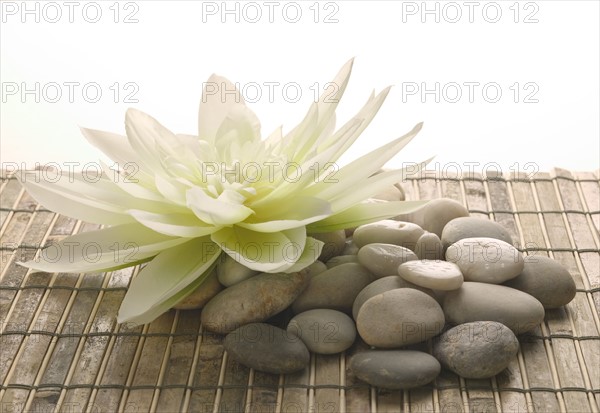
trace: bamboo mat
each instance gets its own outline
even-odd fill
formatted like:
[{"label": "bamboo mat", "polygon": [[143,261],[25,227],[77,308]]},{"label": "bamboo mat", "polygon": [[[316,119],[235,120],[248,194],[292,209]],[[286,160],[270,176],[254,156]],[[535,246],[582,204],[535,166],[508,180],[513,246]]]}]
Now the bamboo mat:
[{"label": "bamboo mat", "polygon": [[372,388],[354,378],[347,368],[350,356],[368,347],[359,340],[345,354],[329,356],[312,355],[309,369],[282,377],[251,370],[229,358],[222,348],[222,337],[203,332],[198,311],[170,311],[146,326],[117,325],[114,318],[135,269],[127,269],[104,274],[31,273],[15,262],[31,259],[39,252],[39,247],[73,233],[93,230],[96,226],[59,216],[36,204],[12,177],[1,177],[0,233],[1,239],[0,315],[0,412],[148,412],[339,412],[600,412],[600,190],[598,173],[577,173],[556,169],[549,173],[538,173],[531,179],[525,175],[449,178],[412,179],[403,184],[408,199],[452,198],[466,204],[472,215],[496,221],[506,228],[526,254],[548,254],[567,267],[578,286],[576,297],[566,308],[547,311],[545,322],[528,335],[520,337],[520,352],[505,371],[489,380],[465,380],[445,370],[430,386],[409,391],[389,391]]}]

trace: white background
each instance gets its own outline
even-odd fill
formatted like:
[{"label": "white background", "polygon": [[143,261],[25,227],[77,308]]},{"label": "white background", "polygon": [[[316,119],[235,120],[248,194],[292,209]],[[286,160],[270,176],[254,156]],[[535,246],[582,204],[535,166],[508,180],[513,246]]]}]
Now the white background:
[{"label": "white background", "polygon": [[[403,2],[399,1],[243,2],[142,1],[132,2],[26,2],[32,13],[23,14],[22,2],[3,1],[2,6],[0,73],[2,85],[1,124],[1,162],[34,168],[35,163],[95,162],[102,155],[80,135],[78,125],[124,134],[124,112],[131,106],[147,112],[175,132],[195,133],[202,82],[216,72],[247,88],[251,107],[261,119],[264,137],[281,124],[286,132],[302,119],[314,97],[316,87],[323,88],[351,56],[356,58],[350,83],[338,110],[338,126],[358,111],[373,89],[395,85],[379,114],[343,160],[347,161],[408,131],[416,122],[425,121],[423,132],[388,165],[394,167],[436,156],[434,168],[487,169],[547,171],[556,166],[578,171],[599,169],[599,1]],[[98,84],[103,95],[97,103],[93,87],[83,93],[84,84]],[[22,95],[22,88],[34,90],[38,82],[39,104],[34,93]],[[65,82],[75,82],[73,102],[69,102],[69,89]],[[438,83],[439,102],[434,93],[420,95],[423,88],[434,90]],[[270,100],[268,82],[279,82]],[[470,102],[469,82],[477,82]],[[128,103],[125,99],[131,92],[138,103]],[[494,104],[498,86],[503,96]],[[52,104],[58,89],[63,96]],[[295,102],[297,84],[301,97]],[[407,93],[416,86],[420,89],[414,94]],[[455,104],[457,90],[463,95]],[[260,84],[262,97],[255,97]],[[223,15],[224,6],[233,12]],[[484,94],[483,85],[491,85]]]}]

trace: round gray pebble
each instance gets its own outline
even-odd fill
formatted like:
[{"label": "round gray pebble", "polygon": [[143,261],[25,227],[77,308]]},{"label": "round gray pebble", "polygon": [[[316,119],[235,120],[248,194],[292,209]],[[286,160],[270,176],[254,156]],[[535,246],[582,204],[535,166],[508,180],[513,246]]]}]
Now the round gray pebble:
[{"label": "round gray pebble", "polygon": [[306,311],[297,315],[291,319],[287,327],[287,333],[297,335],[304,343],[310,351],[320,354],[335,354],[346,350],[352,345],[356,337],[356,328],[353,320],[347,315],[339,311],[327,309],[316,309]]},{"label": "round gray pebble", "polygon": [[243,365],[257,370],[275,374],[283,374],[292,373],[303,369],[309,364],[310,356],[308,349],[300,339],[284,330],[269,324],[261,323],[252,323],[243,326],[229,333],[222,344],[230,356]]},{"label": "round gray pebble", "polygon": [[524,258],[524,268],[520,275],[503,284],[509,287],[514,288],[529,294],[539,300],[546,309],[558,308],[569,303],[576,296],[576,286],[574,281],[567,269],[558,262],[548,257],[536,255],[532,256],[528,256]]},{"label": "round gray pebble", "polygon": [[404,263],[398,267],[398,274],[407,281],[425,288],[447,291],[459,289],[463,282],[463,276],[459,267],[455,264],[450,262],[434,260],[418,260]]},{"label": "round gray pebble", "polygon": [[395,348],[424,341],[440,333],[444,326],[445,322],[443,310],[434,298],[420,291],[410,288],[402,288],[388,291],[370,298],[360,307],[356,320],[357,329],[361,337],[367,344],[381,348]]},{"label": "round gray pebble", "polygon": [[434,233],[430,232],[426,232],[418,239],[415,250],[415,253],[419,259],[438,260],[443,260],[444,258],[443,247],[439,237]]},{"label": "round gray pebble", "polygon": [[443,230],[441,237],[442,244],[445,250],[452,244],[460,240],[465,238],[482,237],[498,239],[503,241],[511,245],[513,244],[512,238],[506,229],[496,222],[485,219],[465,216],[465,217],[456,218],[447,223]]},{"label": "round gray pebble", "polygon": [[427,353],[410,350],[369,350],[354,355],[350,362],[349,367],[355,376],[373,386],[390,389],[407,389],[421,386],[434,380],[441,371],[441,365],[434,357]]},{"label": "round gray pebble", "polygon": [[259,272],[251,269],[241,264],[226,254],[222,254],[221,261],[217,267],[217,271],[218,281],[223,285],[227,287],[234,285],[258,274]]},{"label": "round gray pebble", "polygon": [[328,261],[326,262],[326,266],[328,269],[336,266],[339,265],[347,263],[358,263],[359,261],[356,255],[341,255],[333,257]]},{"label": "round gray pebble", "polygon": [[426,231],[434,233],[441,238],[443,229],[448,222],[458,217],[468,217],[470,212],[460,203],[452,199],[446,198],[440,198],[431,200],[421,208],[413,213],[399,216],[396,219],[412,222],[422,227]]},{"label": "round gray pebble", "polygon": [[504,370],[515,357],[518,351],[519,345],[517,338],[511,330],[501,323],[490,321],[478,321],[462,324],[450,329],[434,339],[433,354],[441,363],[445,367],[465,378],[476,379],[490,378]]},{"label": "round gray pebble", "polygon": [[354,231],[353,239],[357,246],[362,247],[368,244],[375,243],[381,243],[399,245],[414,250],[419,237],[424,233],[423,229],[414,223],[391,220],[384,220],[360,226]]},{"label": "round gray pebble", "polygon": [[172,307],[179,310],[186,310],[202,308],[204,306],[217,294],[224,288],[219,282],[217,276],[217,271],[213,270],[206,280],[191,294]]},{"label": "round gray pebble", "polygon": [[323,262],[326,262],[335,256],[342,254],[342,253],[346,246],[346,236],[344,230],[335,231],[324,233],[309,234],[310,236],[324,243],[321,253],[318,259]]}]

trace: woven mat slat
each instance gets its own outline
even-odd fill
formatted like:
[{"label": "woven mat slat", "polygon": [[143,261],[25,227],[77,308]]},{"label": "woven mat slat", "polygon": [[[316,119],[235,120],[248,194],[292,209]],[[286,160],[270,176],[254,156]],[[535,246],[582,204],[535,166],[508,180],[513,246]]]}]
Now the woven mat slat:
[{"label": "woven mat slat", "polygon": [[[352,355],[368,347],[360,340],[341,356],[311,355],[311,366],[293,375],[279,376],[253,371],[232,360],[223,349],[221,336],[204,332],[199,321],[199,311],[171,311],[147,326],[116,325],[115,316],[127,287],[138,269],[126,269],[104,274],[58,274],[30,273],[15,263],[32,259],[46,246],[71,234],[93,230],[99,227],[60,216],[37,205],[14,178],[4,175],[0,181],[0,260],[0,405],[4,411],[148,411],[167,412],[260,411],[303,412],[307,411],[386,412],[501,412],[600,411],[600,188],[597,172],[572,173],[558,168],[550,173],[538,173],[533,177],[525,175],[483,176],[474,173],[468,177],[425,175],[402,184],[408,199],[452,198],[466,205],[474,217],[498,221],[518,242],[520,249],[528,254],[548,254],[567,267],[575,279],[578,290],[575,300],[563,309],[548,311],[545,321],[527,336],[522,336],[518,355],[504,372],[489,380],[465,380],[445,370],[432,385],[409,391],[389,391],[367,387],[346,369]],[[423,343],[423,351],[430,351],[430,343]]]}]

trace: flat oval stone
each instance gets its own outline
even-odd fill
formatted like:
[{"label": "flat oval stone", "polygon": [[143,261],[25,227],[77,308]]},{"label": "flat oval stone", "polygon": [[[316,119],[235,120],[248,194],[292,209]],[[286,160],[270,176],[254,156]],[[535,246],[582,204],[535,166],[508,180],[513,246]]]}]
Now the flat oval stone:
[{"label": "flat oval stone", "polygon": [[434,233],[441,238],[443,229],[448,222],[458,217],[469,217],[469,211],[460,203],[454,200],[447,198],[440,198],[431,200],[421,208],[411,214],[407,214],[396,217],[396,219],[412,222],[420,226],[426,231]]},{"label": "flat oval stone", "polygon": [[346,235],[344,230],[335,231],[324,233],[320,233],[310,234],[310,236],[324,243],[321,253],[318,259],[323,262],[327,262],[329,260],[333,257],[341,254],[345,248],[346,244]]},{"label": "flat oval stone", "polygon": [[354,231],[353,238],[354,242],[360,247],[373,243],[382,243],[398,245],[414,250],[419,237],[424,233],[423,229],[414,223],[391,220],[383,220],[376,222],[360,226]]},{"label": "flat oval stone", "polygon": [[406,262],[399,266],[398,273],[403,279],[419,286],[436,290],[448,291],[458,289],[463,283],[463,276],[459,267],[455,264],[450,262],[434,260],[418,260]]},{"label": "flat oval stone", "polygon": [[306,287],[310,278],[306,271],[288,274],[280,274],[262,273],[225,289],[210,300],[203,309],[201,315],[201,323],[206,330],[218,333],[228,333],[245,324],[264,321],[288,307],[300,294]]},{"label": "flat oval stone", "polygon": [[358,263],[359,261],[356,255],[340,255],[333,257],[328,261],[327,260],[326,266],[328,269],[336,266],[339,265],[347,263]]},{"label": "flat oval stone", "polygon": [[350,361],[349,367],[356,377],[373,386],[390,389],[407,389],[421,386],[434,380],[441,371],[441,365],[434,357],[427,353],[410,350],[368,350],[354,355]]},{"label": "flat oval stone", "polygon": [[297,335],[304,343],[310,351],[320,354],[333,354],[342,352],[349,348],[353,343],[356,337],[356,328],[353,320],[347,315],[339,311],[328,309],[315,309],[306,311],[297,315],[291,319],[287,327],[287,333]]},{"label": "flat oval stone", "polygon": [[223,285],[227,287],[231,286],[247,279],[259,273],[258,271],[252,270],[236,261],[227,254],[223,254],[220,262],[217,268],[218,281]]},{"label": "flat oval stone", "polygon": [[371,282],[372,275],[368,270],[361,265],[356,263],[347,263],[333,267],[322,273],[312,278],[307,288],[297,298],[292,305],[293,312],[297,314],[312,309],[325,308],[350,313],[355,299],[359,292],[367,285]]},{"label": "flat oval stone", "polygon": [[191,294],[172,307],[179,310],[186,310],[202,308],[205,305],[217,294],[223,289],[223,286],[219,283],[216,270],[216,268],[201,285]]},{"label": "flat oval stone", "polygon": [[318,260],[306,267],[303,271],[306,271],[311,278],[327,270],[327,266],[322,262]]},{"label": "flat oval stone", "polygon": [[482,238],[464,238],[451,245],[447,250],[445,255],[447,261],[454,263],[459,267],[466,281],[484,282],[488,283],[499,284],[516,277],[521,273],[524,267],[523,255],[515,248],[511,245],[501,240],[481,237]]},{"label": "flat oval stone", "polygon": [[574,281],[568,270],[558,262],[546,256],[535,256],[528,256],[524,258],[524,268],[520,275],[503,284],[507,286],[527,293],[539,300],[546,309],[558,308],[569,303],[576,296],[576,286]]},{"label": "flat oval stone", "polygon": [[419,259],[438,260],[443,260],[444,258],[443,246],[438,236],[434,233],[426,232],[418,239],[415,250],[415,253]]},{"label": "flat oval stone", "polygon": [[388,291],[370,298],[360,308],[356,319],[357,329],[360,335],[367,344],[382,348],[395,348],[424,341],[440,333],[444,326],[445,322],[443,310],[434,298],[420,291],[410,288],[402,288]]},{"label": "flat oval stone", "polygon": [[300,339],[292,334],[289,334],[284,330],[269,324],[261,323],[251,323],[238,328],[227,335],[224,340],[223,345],[228,354],[238,362],[253,369],[275,374],[283,374],[292,373],[303,369],[309,364],[310,356],[308,349]]},{"label": "flat oval stone", "polygon": [[519,342],[513,332],[503,324],[491,321],[479,321],[462,324],[450,329],[434,339],[433,348],[433,354],[440,362],[444,366],[464,378],[477,379],[489,378],[499,373],[507,367],[517,354],[519,346]]},{"label": "flat oval stone", "polygon": [[443,308],[446,319],[449,323],[460,324],[476,321],[496,321],[505,325],[518,335],[536,328],[544,319],[545,314],[543,305],[535,298],[521,291],[501,285],[475,282],[464,282],[462,286],[457,290],[447,292],[444,297]]},{"label": "flat oval stone", "polygon": [[396,275],[392,275],[375,280],[362,289],[358,295],[357,295],[353,304],[352,311],[353,318],[356,320],[359,310],[366,301],[372,297],[387,291],[402,288],[413,288],[423,292],[435,298],[433,293],[431,290],[418,286],[407,281]]},{"label": "flat oval stone", "polygon": [[441,239],[442,244],[445,250],[452,244],[462,239],[468,238],[481,237],[498,239],[512,245],[513,241],[507,230],[498,223],[490,220],[472,217],[467,217],[456,218],[447,223],[442,232]]},{"label": "flat oval stone", "polygon": [[416,254],[407,248],[392,244],[378,243],[370,243],[360,248],[357,255],[358,261],[365,267],[377,278],[385,277],[397,274],[397,269],[402,263],[413,260],[417,260]]}]

